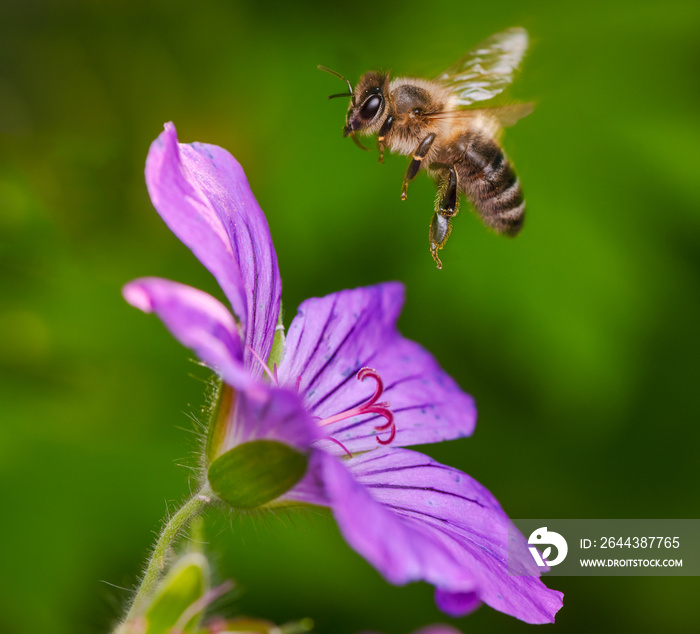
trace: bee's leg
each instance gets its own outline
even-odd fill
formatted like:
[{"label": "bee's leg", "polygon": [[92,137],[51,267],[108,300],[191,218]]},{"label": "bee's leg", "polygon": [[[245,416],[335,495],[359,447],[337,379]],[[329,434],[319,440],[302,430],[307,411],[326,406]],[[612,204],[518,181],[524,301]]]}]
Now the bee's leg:
[{"label": "bee's leg", "polygon": [[384,141],[387,134],[388,134],[392,127],[395,119],[394,119],[393,115],[389,115],[380,129],[378,134],[377,141],[378,148],[379,154],[379,162],[383,163],[385,147]]},{"label": "bee's leg", "polygon": [[430,169],[438,168],[443,171],[438,187],[437,197],[435,203],[435,212],[448,217],[456,216],[459,210],[458,183],[458,177],[454,166],[442,163],[432,163]]},{"label": "bee's leg", "polygon": [[435,212],[431,221],[429,234],[430,242],[430,248],[431,254],[436,264],[438,269],[442,269],[442,263],[439,257],[438,252],[445,244],[451,232],[452,228],[450,222],[449,217],[443,216]]},{"label": "bee's leg", "polygon": [[457,215],[459,208],[458,183],[457,175],[454,166],[444,166],[448,170],[446,175],[442,176],[438,188],[438,194],[436,199],[435,208],[429,231],[429,241],[431,254],[439,270],[443,267],[438,254],[439,250],[443,248],[449,238],[452,228],[450,219]]},{"label": "bee's leg", "polygon": [[435,133],[431,133],[424,138],[413,153],[411,162],[408,167],[404,178],[402,190],[401,199],[405,200],[407,196],[407,188],[409,183],[417,174],[421,166],[423,160],[427,155],[436,137]]}]

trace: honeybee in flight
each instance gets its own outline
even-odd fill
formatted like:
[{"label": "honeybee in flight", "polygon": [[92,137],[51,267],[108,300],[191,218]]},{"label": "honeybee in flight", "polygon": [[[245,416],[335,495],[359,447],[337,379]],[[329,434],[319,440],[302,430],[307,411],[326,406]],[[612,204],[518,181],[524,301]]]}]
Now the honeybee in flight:
[{"label": "honeybee in flight", "polygon": [[532,111],[532,104],[466,109],[469,105],[488,100],[502,92],[511,82],[528,45],[527,32],[521,28],[512,28],[489,37],[433,80],[400,77],[391,80],[388,72],[371,71],[364,74],[354,88],[344,76],[323,66],[318,67],[347,82],[349,92],[333,95],[328,99],[345,96],[352,97],[342,135],[349,136],[364,150],[356,135],[377,134],[379,161],[382,162],[385,149],[411,157],[403,182],[401,198],[406,199],[408,185],[422,167],[436,180],[438,190],[429,231],[430,252],[439,268],[443,268],[438,253],[445,245],[452,230],[451,220],[459,211],[459,191],[463,192],[486,224],[498,233],[514,237],[523,226],[525,204],[519,180],[499,144],[502,127],[511,125]]}]

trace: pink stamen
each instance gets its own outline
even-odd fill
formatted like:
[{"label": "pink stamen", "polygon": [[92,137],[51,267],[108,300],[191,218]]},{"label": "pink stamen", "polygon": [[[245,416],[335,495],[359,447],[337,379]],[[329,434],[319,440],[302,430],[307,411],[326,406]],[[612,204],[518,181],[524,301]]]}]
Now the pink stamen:
[{"label": "pink stamen", "polygon": [[278,385],[276,374],[276,367],[274,375],[269,368],[266,363],[250,345],[246,345],[246,347],[260,364],[267,375],[270,379],[273,384]]},{"label": "pink stamen", "polygon": [[377,436],[377,440],[379,444],[386,445],[390,444],[394,440],[396,433],[396,427],[393,421],[393,416],[391,422],[384,425],[375,427],[376,431],[381,431],[389,427],[390,429],[390,433],[389,437],[385,440],[383,440]]},{"label": "pink stamen", "polygon": [[362,381],[369,376],[376,381],[375,393],[365,405],[369,406],[373,405],[381,395],[384,390],[383,382],[378,372],[372,368],[364,367],[357,374],[357,379]]},{"label": "pink stamen", "polygon": [[341,447],[346,453],[349,457],[353,457],[350,451],[339,441],[334,438],[330,437],[327,437],[327,440],[329,440],[335,443]]},{"label": "pink stamen", "polygon": [[[396,428],[393,414],[390,409],[390,402],[377,402],[384,390],[383,382],[377,371],[371,368],[365,367],[360,370],[357,374],[357,379],[361,381],[368,377],[373,378],[376,383],[375,392],[366,402],[357,407],[345,411],[325,419],[319,422],[319,426],[326,426],[353,417],[368,414],[377,414],[384,417],[387,422],[379,426],[375,426],[375,430],[380,431],[390,430],[390,437],[384,441],[377,436],[377,443],[384,445],[391,443],[395,437],[396,433]],[[331,438],[334,442],[339,443]]]}]

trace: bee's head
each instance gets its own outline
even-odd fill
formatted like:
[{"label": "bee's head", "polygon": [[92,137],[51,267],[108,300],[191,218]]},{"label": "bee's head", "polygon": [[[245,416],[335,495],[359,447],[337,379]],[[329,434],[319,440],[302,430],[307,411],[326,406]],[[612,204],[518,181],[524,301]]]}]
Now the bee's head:
[{"label": "bee's head", "polygon": [[357,138],[356,133],[371,134],[378,131],[386,117],[385,96],[388,92],[389,80],[389,74],[372,71],[363,74],[354,90],[350,82],[337,72],[322,66],[318,66],[319,69],[334,75],[347,83],[349,92],[331,95],[328,99],[351,96],[351,103],[346,118],[346,124],[343,129],[343,137],[351,136],[357,145],[363,149],[367,149],[362,146]]},{"label": "bee's head", "polygon": [[367,134],[371,134],[378,131],[385,117],[385,96],[388,90],[389,78],[387,74],[370,71],[363,75],[354,89],[343,132],[344,137],[359,132]]}]

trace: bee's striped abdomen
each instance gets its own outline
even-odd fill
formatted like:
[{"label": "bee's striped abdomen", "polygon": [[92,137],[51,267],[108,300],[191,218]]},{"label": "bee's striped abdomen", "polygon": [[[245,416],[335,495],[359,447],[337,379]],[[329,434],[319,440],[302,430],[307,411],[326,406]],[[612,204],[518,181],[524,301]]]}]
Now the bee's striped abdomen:
[{"label": "bee's striped abdomen", "polygon": [[464,153],[456,165],[459,174],[461,187],[483,219],[484,223],[498,232],[513,236],[519,232],[523,225],[525,208],[525,203],[520,183],[510,162],[494,139],[482,134],[467,134],[461,145],[464,149]]}]

